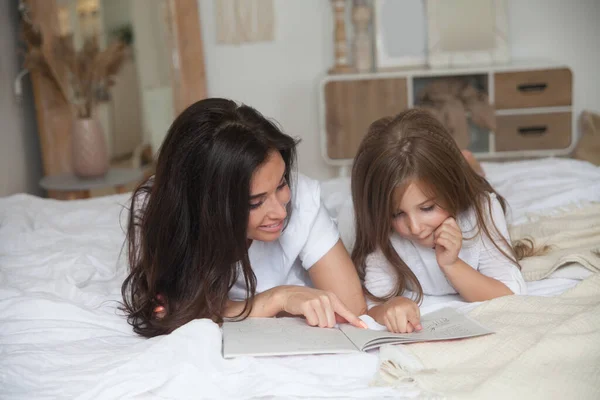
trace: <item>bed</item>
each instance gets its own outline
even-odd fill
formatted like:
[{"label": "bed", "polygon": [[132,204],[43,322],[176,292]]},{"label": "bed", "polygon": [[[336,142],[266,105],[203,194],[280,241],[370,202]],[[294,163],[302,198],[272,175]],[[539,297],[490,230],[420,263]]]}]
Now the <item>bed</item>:
[{"label": "bed", "polygon": [[[0,199],[0,398],[7,399],[75,398],[79,399],[118,398],[194,399],[201,398],[410,398],[424,394],[416,385],[388,385],[376,382],[381,363],[379,351],[358,354],[285,357],[223,359],[221,355],[221,334],[218,326],[207,320],[194,320],[170,335],[146,340],[136,336],[119,311],[120,287],[127,270],[124,260],[123,244],[127,213],[122,208],[129,198],[126,194],[92,199],[63,202],[20,194]],[[539,160],[482,164],[490,182],[508,200],[510,207],[509,222],[516,227],[536,216],[565,214],[600,200],[600,168],[585,162],[568,159],[548,158]],[[590,278],[590,270],[572,262],[544,279],[528,283],[529,295],[536,297],[556,296]],[[349,178],[336,178],[322,183],[322,198],[333,217],[349,192]],[[478,305],[462,303],[457,296],[427,297],[422,307],[423,314],[446,305],[466,310]],[[597,330],[590,334],[600,339]]]}]

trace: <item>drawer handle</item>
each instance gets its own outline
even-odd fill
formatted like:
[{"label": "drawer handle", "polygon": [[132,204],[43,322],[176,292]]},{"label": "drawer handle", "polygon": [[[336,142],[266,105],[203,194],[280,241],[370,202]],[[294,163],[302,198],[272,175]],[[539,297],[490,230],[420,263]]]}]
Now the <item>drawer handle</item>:
[{"label": "drawer handle", "polygon": [[518,90],[521,92],[527,93],[536,92],[540,92],[544,91],[547,87],[548,85],[545,83],[533,83],[529,84],[521,84],[517,86]]},{"label": "drawer handle", "polygon": [[547,126],[530,126],[526,127],[519,127],[517,132],[521,135],[526,136],[541,135],[547,132]]}]

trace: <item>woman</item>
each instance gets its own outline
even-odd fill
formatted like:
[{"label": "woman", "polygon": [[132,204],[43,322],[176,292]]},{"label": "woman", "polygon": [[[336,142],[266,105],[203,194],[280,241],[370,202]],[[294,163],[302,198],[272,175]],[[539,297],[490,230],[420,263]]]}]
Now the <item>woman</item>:
[{"label": "woman", "polygon": [[269,317],[283,313],[304,316],[310,326],[331,327],[339,320],[365,327],[356,315],[364,313],[366,307],[359,280],[349,256],[340,240],[337,228],[320,202],[320,189],[317,182],[293,173],[297,143],[251,107],[238,105],[232,101],[214,98],[200,101],[187,108],[173,123],[162,146],[153,179],[141,185],[133,194],[128,232],[130,272],[123,285],[124,308],[135,332],[147,337],[168,333],[193,319],[206,317],[220,323],[224,318]]}]

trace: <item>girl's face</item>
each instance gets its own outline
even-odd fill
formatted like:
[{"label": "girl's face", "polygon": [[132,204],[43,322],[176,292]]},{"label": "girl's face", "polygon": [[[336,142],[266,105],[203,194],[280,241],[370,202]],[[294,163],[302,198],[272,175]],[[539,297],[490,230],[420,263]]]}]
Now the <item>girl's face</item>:
[{"label": "girl's face", "polygon": [[393,199],[394,213],[392,219],[392,224],[393,228],[400,236],[420,245],[424,247],[428,247],[432,248],[434,245],[434,232],[450,215],[446,210],[435,204],[435,199],[429,197],[425,195],[418,182],[411,182],[403,193],[399,187],[394,190]]},{"label": "girl's face", "polygon": [[284,225],[284,221],[287,215],[286,206],[291,197],[291,192],[284,176],[285,170],[285,162],[278,151],[272,151],[264,164],[257,168],[252,177],[251,181],[250,202],[249,206],[250,210],[247,231],[247,239],[254,240],[269,242],[278,239]]}]

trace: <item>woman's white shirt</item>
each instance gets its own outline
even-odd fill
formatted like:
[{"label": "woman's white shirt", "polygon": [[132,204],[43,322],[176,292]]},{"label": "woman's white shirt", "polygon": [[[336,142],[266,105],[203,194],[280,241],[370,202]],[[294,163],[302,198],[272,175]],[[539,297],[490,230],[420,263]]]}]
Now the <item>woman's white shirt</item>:
[{"label": "woman's white shirt", "polygon": [[[320,185],[318,181],[309,178],[301,174],[297,174],[292,183],[292,212],[286,227],[279,238],[272,242],[253,241],[248,251],[251,267],[256,276],[257,288],[257,294],[277,286],[288,285],[312,286],[308,273],[309,269],[328,252],[339,241],[339,235],[337,227],[322,203],[320,195]],[[244,300],[246,296],[246,287],[240,268],[238,279],[228,294],[231,300]]]}]

